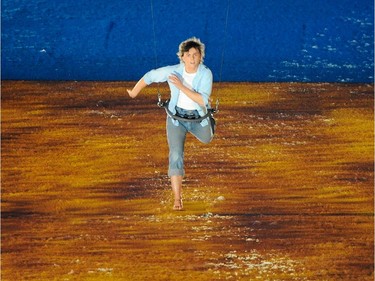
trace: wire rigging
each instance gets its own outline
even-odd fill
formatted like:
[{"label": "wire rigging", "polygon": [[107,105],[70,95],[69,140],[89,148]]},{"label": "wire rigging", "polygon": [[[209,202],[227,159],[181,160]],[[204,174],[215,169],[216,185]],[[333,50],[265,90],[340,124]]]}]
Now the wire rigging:
[{"label": "wire rigging", "polygon": [[150,4],[151,14],[152,21],[153,37],[154,56],[155,62],[155,68],[159,67],[158,66],[157,50],[156,39],[155,22],[154,9],[153,4],[153,0],[150,0]]},{"label": "wire rigging", "polygon": [[[224,62],[226,46],[227,44],[228,22],[229,16],[230,0],[227,0],[227,4],[225,17],[224,34],[223,46],[222,49],[220,66],[219,77],[219,85],[222,81],[222,75]],[[150,0],[150,8],[152,21],[153,37],[154,56],[155,62],[155,68],[159,67],[158,66],[157,46],[156,41],[156,33],[155,22],[154,5],[153,0]],[[162,107],[161,95],[159,89],[159,83],[157,84],[158,100],[158,105]],[[219,99],[217,99],[216,102],[216,107],[215,112],[218,112]],[[219,89],[218,89],[217,94],[218,96],[219,90]]]},{"label": "wire rigging", "polygon": [[222,81],[222,77],[223,67],[224,63],[225,53],[227,42],[228,23],[229,13],[230,4],[230,0],[227,0],[226,14],[225,17],[224,36],[223,45],[222,50],[220,67],[219,78],[219,86],[217,90],[217,95],[216,104],[215,109],[216,107],[216,112],[218,112],[219,102],[220,104],[219,95],[220,85]]},{"label": "wire rigging", "polygon": [[219,78],[219,82],[222,82],[222,74],[224,62],[225,53],[227,42],[227,34],[228,22],[229,14],[230,0],[227,0],[227,4],[225,20],[224,35],[224,39],[222,51],[221,58],[220,73]]}]

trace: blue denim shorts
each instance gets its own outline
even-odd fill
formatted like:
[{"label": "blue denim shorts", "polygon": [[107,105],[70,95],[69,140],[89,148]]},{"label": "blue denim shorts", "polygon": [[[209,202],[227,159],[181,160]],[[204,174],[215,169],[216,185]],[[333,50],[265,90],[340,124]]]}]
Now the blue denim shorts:
[{"label": "blue denim shorts", "polygon": [[176,115],[183,118],[189,119],[193,119],[198,118],[200,117],[198,111],[196,110],[187,110],[176,106],[175,108],[176,110]]},{"label": "blue denim shorts", "polygon": [[[169,165],[168,176],[181,175],[185,175],[184,164],[184,146],[186,138],[187,133],[190,133],[196,137],[199,141],[203,143],[210,143],[213,137],[213,133],[210,126],[202,126],[199,122],[179,121],[177,125],[173,124],[171,117],[167,116],[167,136],[169,148]],[[176,111],[185,118],[187,114],[188,118],[199,118],[199,113],[195,110],[187,110],[179,108],[176,108]]]}]

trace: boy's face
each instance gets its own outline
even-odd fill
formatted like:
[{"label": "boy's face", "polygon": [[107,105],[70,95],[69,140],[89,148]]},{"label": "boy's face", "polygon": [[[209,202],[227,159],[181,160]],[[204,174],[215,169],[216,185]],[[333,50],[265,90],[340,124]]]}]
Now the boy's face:
[{"label": "boy's face", "polygon": [[201,61],[201,55],[198,49],[191,47],[188,52],[184,52],[182,59],[185,65],[185,68],[187,72],[196,72]]}]

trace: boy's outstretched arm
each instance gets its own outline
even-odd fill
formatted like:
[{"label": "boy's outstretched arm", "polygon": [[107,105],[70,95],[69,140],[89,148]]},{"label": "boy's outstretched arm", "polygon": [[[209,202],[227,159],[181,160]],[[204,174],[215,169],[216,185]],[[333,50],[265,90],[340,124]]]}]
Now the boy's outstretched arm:
[{"label": "boy's outstretched arm", "polygon": [[128,89],[127,90],[128,93],[131,98],[134,98],[139,94],[141,90],[147,86],[147,85],[143,78],[141,78],[137,83],[132,90]]}]

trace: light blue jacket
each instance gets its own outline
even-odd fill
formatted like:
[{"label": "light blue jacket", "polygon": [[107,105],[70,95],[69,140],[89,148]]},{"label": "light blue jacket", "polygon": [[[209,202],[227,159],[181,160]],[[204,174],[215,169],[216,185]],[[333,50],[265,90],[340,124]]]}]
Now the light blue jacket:
[{"label": "light blue jacket", "polygon": [[[171,92],[171,96],[168,108],[174,115],[176,112],[175,108],[179,97],[179,89],[174,85],[168,81],[168,77],[172,74],[174,74],[182,80],[184,65],[185,64],[181,63],[180,64],[158,68],[159,69],[154,69],[146,73],[143,78],[147,85],[156,82],[156,83],[163,82],[168,82]],[[200,94],[203,98],[205,106],[203,107],[196,103],[196,109],[199,113],[200,116],[204,116],[207,112],[207,108],[210,108],[209,98],[211,94],[212,90],[213,77],[211,71],[206,65],[200,64],[198,68],[197,73],[193,81],[193,85],[192,86],[194,91]],[[209,124],[207,118],[201,122],[201,126],[205,126]],[[178,125],[178,121],[173,120],[175,125]]]}]

